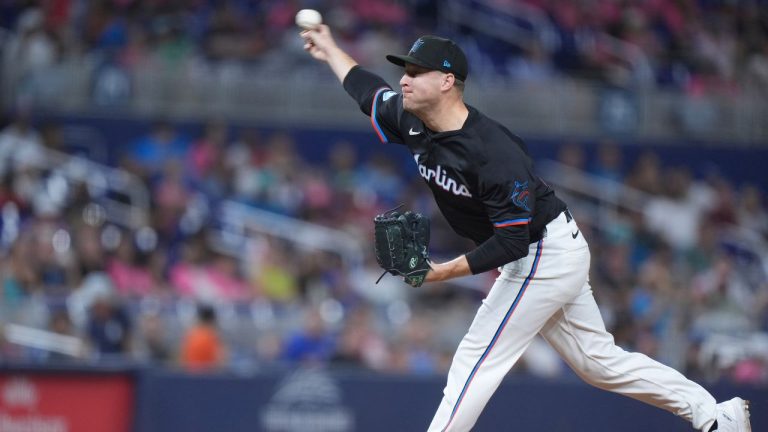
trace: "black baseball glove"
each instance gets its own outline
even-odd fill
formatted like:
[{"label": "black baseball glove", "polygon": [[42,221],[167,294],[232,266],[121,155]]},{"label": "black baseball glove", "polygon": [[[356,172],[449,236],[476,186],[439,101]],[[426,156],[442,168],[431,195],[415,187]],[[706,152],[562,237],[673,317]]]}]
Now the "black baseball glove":
[{"label": "black baseball glove", "polygon": [[388,272],[394,275],[399,275],[404,277],[405,282],[415,287],[421,286],[430,268],[428,253],[430,234],[429,218],[421,214],[408,211],[400,214],[396,209],[377,215],[374,219],[374,246],[377,262],[385,271],[382,276]]}]

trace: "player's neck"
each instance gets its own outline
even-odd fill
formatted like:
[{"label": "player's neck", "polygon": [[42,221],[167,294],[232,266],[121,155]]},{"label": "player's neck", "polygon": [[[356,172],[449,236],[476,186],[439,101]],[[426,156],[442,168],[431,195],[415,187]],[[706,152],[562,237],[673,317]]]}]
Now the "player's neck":
[{"label": "player's neck", "polygon": [[445,103],[436,105],[429,110],[422,113],[416,114],[425,124],[430,130],[437,132],[444,132],[458,130],[462,128],[468,116],[469,112],[462,99],[450,100]]}]

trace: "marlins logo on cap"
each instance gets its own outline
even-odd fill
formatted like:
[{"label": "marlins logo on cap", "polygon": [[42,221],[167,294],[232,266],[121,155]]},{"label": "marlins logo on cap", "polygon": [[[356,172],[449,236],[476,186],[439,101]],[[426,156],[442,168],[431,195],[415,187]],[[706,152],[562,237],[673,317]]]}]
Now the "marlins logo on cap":
[{"label": "marlins logo on cap", "polygon": [[422,39],[419,39],[415,41],[411,48],[409,52],[409,54],[413,54],[414,53],[422,46],[424,42]]}]

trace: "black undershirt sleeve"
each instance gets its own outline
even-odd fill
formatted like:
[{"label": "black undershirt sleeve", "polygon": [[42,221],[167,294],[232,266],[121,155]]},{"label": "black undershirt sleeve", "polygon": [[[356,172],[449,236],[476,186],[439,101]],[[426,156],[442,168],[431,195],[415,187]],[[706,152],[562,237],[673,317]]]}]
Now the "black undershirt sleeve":
[{"label": "black undershirt sleeve", "polygon": [[529,235],[528,226],[524,225],[498,229],[496,229],[494,235],[473,250],[466,254],[466,257],[472,274],[479,274],[501,266],[524,257],[528,255]]}]

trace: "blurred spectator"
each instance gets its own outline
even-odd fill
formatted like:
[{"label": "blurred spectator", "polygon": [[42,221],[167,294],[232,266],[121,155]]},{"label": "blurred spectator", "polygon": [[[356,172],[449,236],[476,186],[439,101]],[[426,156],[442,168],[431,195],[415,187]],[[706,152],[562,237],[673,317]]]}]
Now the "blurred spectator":
[{"label": "blurred spectator", "polygon": [[688,280],[695,274],[711,267],[721,248],[720,232],[706,225],[701,225],[698,235],[698,240],[696,246],[687,252],[684,256],[686,268],[679,269],[678,275]]},{"label": "blurred spectator", "polygon": [[768,92],[768,37],[763,36],[762,41],[758,42],[755,50],[748,55],[747,62],[744,72],[747,84],[754,89],[762,92],[764,97]]},{"label": "blurred spectator", "polygon": [[126,163],[129,169],[146,179],[154,180],[169,162],[185,160],[189,145],[188,141],[178,133],[174,126],[168,122],[160,120],[154,124],[150,133],[139,139],[130,146],[131,150],[127,157]]},{"label": "blurred spectator", "polygon": [[60,221],[44,213],[33,226],[28,227],[34,232],[34,249],[36,269],[40,276],[40,280],[45,294],[54,298],[64,298],[70,293],[71,287],[76,286],[79,277],[77,269],[71,265],[72,253],[70,249],[71,236]]},{"label": "blurred spectator", "polygon": [[390,363],[391,370],[395,372],[405,372],[417,374],[432,374],[440,372],[439,368],[440,364],[438,355],[434,350],[431,342],[433,339],[433,331],[432,324],[426,316],[422,315],[412,315],[410,320],[406,324],[401,335],[401,339],[395,342],[392,361]]},{"label": "blurred spectator", "polygon": [[228,168],[238,169],[250,165],[259,166],[263,163],[266,156],[261,134],[257,129],[251,128],[244,128],[239,130],[238,134],[235,140],[224,149],[226,154],[225,156],[226,164]]},{"label": "blurred spectator", "polygon": [[356,40],[356,57],[360,63],[373,70],[388,69],[390,66],[386,59],[386,55],[394,52],[398,52],[403,48],[392,26],[385,24],[376,23],[370,27],[368,31],[362,32]]},{"label": "blurred spectator", "polygon": [[60,152],[66,151],[61,125],[56,122],[46,122],[40,126],[40,132],[41,142],[44,148]]},{"label": "blurred spectator", "polygon": [[100,234],[100,230],[96,227],[84,224],[80,224],[73,229],[73,233],[75,237],[74,248],[78,267],[78,277],[82,278],[91,273],[96,272],[102,272],[106,270],[106,265],[105,252],[102,246]]},{"label": "blurred spectator", "polygon": [[718,178],[711,182],[713,187],[712,204],[707,208],[706,219],[707,225],[724,226],[729,226],[736,223],[737,200],[736,196],[736,192],[731,184],[723,178]]},{"label": "blurred spectator", "polygon": [[204,127],[204,132],[202,137],[192,143],[188,157],[191,167],[193,176],[198,179],[203,178],[213,169],[218,160],[222,159],[227,141],[228,129],[226,124],[222,121],[209,121]]},{"label": "blurred spectator", "polygon": [[[248,22],[249,18],[243,15],[244,11],[233,3],[223,3],[216,5],[210,18],[208,31],[203,40],[203,45],[207,58],[215,61],[220,60],[252,60],[259,57],[269,47],[261,32],[263,31],[260,25],[254,25]],[[291,12],[286,10],[287,14]]]},{"label": "blurred spectator", "polygon": [[404,24],[408,18],[408,13],[404,6],[396,1],[388,0],[365,0],[361,1],[357,1],[351,4],[351,9],[359,17],[365,20],[388,25],[393,27]]},{"label": "blurred spectator", "polygon": [[523,49],[523,54],[512,59],[508,63],[507,67],[512,78],[525,84],[545,83],[551,80],[556,74],[550,58],[539,41],[535,41]]},{"label": "blurred spectator", "polygon": [[331,149],[328,158],[328,168],[332,174],[331,184],[336,193],[351,193],[357,185],[355,179],[358,166],[358,157],[356,148],[351,142],[341,141],[335,143]]},{"label": "blurred spectator", "polygon": [[304,198],[301,188],[301,180],[303,176],[305,167],[303,161],[295,149],[295,143],[293,137],[286,133],[278,133],[271,136],[266,143],[267,151],[267,156],[263,166],[262,183],[265,195],[265,202],[270,209],[289,215],[297,215]]},{"label": "blurred spectator", "polygon": [[695,308],[695,318],[692,329],[701,337],[714,333],[731,334],[753,330],[754,325],[749,318],[756,312],[755,307],[760,305],[754,302],[754,297],[743,276],[736,271],[732,259],[724,255],[719,255],[712,266],[694,277],[691,284],[691,293]]},{"label": "blurred spectator", "polygon": [[31,125],[30,120],[29,113],[24,111],[18,111],[13,122],[0,131],[0,175],[4,175],[12,166],[15,171],[22,171],[31,166],[37,165],[44,158],[43,151],[43,143],[40,135],[36,129]]},{"label": "blurred spectator", "polygon": [[273,366],[280,363],[283,347],[283,342],[280,334],[274,331],[268,331],[260,334],[256,342],[254,349],[255,360],[262,365],[269,366]]},{"label": "blurred spectator", "polygon": [[129,316],[117,297],[110,293],[97,295],[90,305],[87,324],[87,334],[95,356],[100,360],[120,360],[130,356],[132,348],[131,344],[132,324]]},{"label": "blurred spectator", "polygon": [[156,312],[148,312],[140,315],[137,332],[139,337],[135,346],[135,351],[138,358],[150,363],[166,364],[173,359],[172,350],[175,345],[166,327],[163,316]]},{"label": "blurred spectator", "polygon": [[302,204],[303,211],[299,215],[304,219],[314,222],[325,223],[331,222],[323,219],[323,215],[328,214],[328,210],[334,205],[333,198],[333,192],[325,171],[317,168],[312,168],[306,171],[302,183],[302,193],[304,197],[304,201]]},{"label": "blurred spectator", "polygon": [[375,329],[372,322],[371,310],[365,307],[361,307],[351,311],[344,323],[338,338],[336,351],[330,360],[332,364],[341,366],[364,367],[375,370],[384,370],[387,366],[389,355],[386,341],[382,337]]},{"label": "blurred spectator", "polygon": [[[637,348],[646,355],[658,357],[667,364],[671,363],[671,359],[664,356],[657,352],[659,341],[666,336],[673,335],[678,325],[677,320],[681,319],[680,312],[681,302],[685,301],[685,291],[676,288],[677,282],[673,279],[672,270],[670,265],[671,255],[668,250],[660,250],[645,261],[639,270],[637,285],[632,291],[630,309],[634,320],[644,332],[642,339],[638,340]],[[643,351],[642,343],[646,343],[644,347],[655,351]]]},{"label": "blurred spectator", "polygon": [[599,145],[596,159],[594,164],[590,167],[589,172],[595,176],[616,182],[621,182],[623,178],[622,156],[620,146],[615,142],[611,140],[603,140]]},{"label": "blurred spectator", "polygon": [[654,197],[645,210],[646,223],[652,231],[657,233],[670,245],[679,250],[688,250],[695,244],[704,212],[712,208],[714,203],[711,191],[702,184],[693,186],[691,176],[687,170],[680,168],[675,168],[668,171],[664,177],[666,181],[665,187],[666,197]]},{"label": "blurred spectator", "polygon": [[[238,274],[237,265],[231,258],[225,256],[213,254],[207,249],[200,239],[193,239],[184,243],[181,260],[172,266],[169,277],[178,295],[204,301],[226,300],[231,301],[244,299],[254,295],[248,286]],[[207,264],[210,259],[211,263]]]},{"label": "blurred spectator", "polygon": [[764,196],[758,188],[752,185],[747,185],[741,190],[740,199],[736,212],[737,221],[739,225],[761,234],[763,238],[768,240],[768,213],[764,204]]},{"label": "blurred spectator", "polygon": [[263,293],[267,298],[279,302],[288,303],[296,301],[299,297],[297,275],[287,265],[291,260],[291,253],[283,242],[276,240],[264,242],[262,248],[256,256],[251,257],[252,266],[248,270],[248,277],[252,284],[263,288]]},{"label": "blurred spectator", "polygon": [[127,30],[128,34],[128,42],[118,55],[118,64],[130,70],[133,70],[146,64],[149,60],[149,43],[148,36],[139,23],[130,23]]},{"label": "blurred spectator", "polygon": [[627,185],[643,192],[653,195],[661,194],[663,190],[661,166],[658,156],[652,152],[643,152],[637,159],[626,180]]},{"label": "blurred spectator", "polygon": [[[557,352],[547,343],[540,337],[535,337],[527,349],[521,356],[519,366],[525,368],[525,370],[535,376],[549,378],[553,378],[561,375],[564,371],[565,365]],[[451,363],[443,367],[447,370]]]},{"label": "blurred spectator", "polygon": [[10,78],[20,86],[20,97],[29,97],[34,89],[34,80],[39,78],[34,74],[48,67],[58,60],[59,50],[57,43],[44,26],[44,16],[41,10],[35,7],[30,7],[23,11],[18,18],[16,32],[12,34],[4,49],[3,61],[7,71],[7,65],[13,64],[18,75]]},{"label": "blurred spectator", "polygon": [[137,251],[132,236],[128,233],[124,233],[120,235],[118,246],[114,254],[107,264],[107,271],[115,286],[120,295],[126,298],[135,298],[149,294],[155,290],[156,286],[156,282],[146,265],[147,255]]},{"label": "blurred spectator", "polygon": [[358,188],[365,190],[366,189],[374,192],[378,202],[383,207],[394,207],[399,196],[400,191],[404,188],[404,184],[402,176],[398,174],[395,162],[389,157],[380,153],[372,156],[366,164],[364,168],[359,171],[357,179]]},{"label": "blurred spectator", "polygon": [[[52,313],[48,328],[50,331],[59,335],[75,338],[79,341],[82,342],[73,325],[66,310],[62,309]],[[82,345],[82,352],[72,355],[56,351],[50,351],[47,356],[46,360],[50,362],[69,362],[79,360],[86,355],[84,342]]]},{"label": "blurred spectator", "polygon": [[192,371],[203,371],[220,368],[227,363],[227,351],[216,326],[216,313],[212,306],[205,304],[198,305],[197,323],[187,330],[181,344],[180,363],[186,369]]},{"label": "blurred spectator", "polygon": [[198,47],[194,44],[190,34],[186,33],[183,27],[182,16],[171,11],[171,13],[162,13],[154,15],[151,25],[151,32],[153,39],[153,43],[151,51],[151,55],[154,61],[165,70],[178,71],[187,63],[197,51]]},{"label": "blurred spectator", "polygon": [[247,202],[254,202],[261,199],[265,196],[267,186],[270,181],[268,174],[264,167],[266,161],[267,153],[261,137],[257,131],[252,129],[241,130],[239,138],[226,149],[225,168],[235,171],[232,175],[232,188],[235,198]]},{"label": "blurred spectator", "polygon": [[575,142],[568,142],[558,147],[557,158],[558,162],[575,169],[584,170],[586,161],[586,158],[583,147],[579,144]]},{"label": "blurred spectator", "polygon": [[312,364],[322,364],[329,360],[333,354],[335,349],[334,339],[318,309],[311,307],[305,310],[304,322],[302,326],[299,330],[288,336],[284,344],[283,355],[283,359],[293,363]]},{"label": "blurred spectator", "polygon": [[185,168],[182,160],[167,160],[156,175],[152,192],[152,197],[156,206],[153,211],[154,225],[163,236],[172,237],[194,194],[194,187],[191,181],[186,175]]},{"label": "blurred spectator", "polygon": [[0,304],[6,308],[9,312],[17,306],[35,291],[40,288],[40,276],[35,267],[33,238],[28,232],[21,235],[11,247],[8,256],[3,258],[0,262],[0,280],[3,290]]},{"label": "blurred spectator", "polygon": [[694,18],[689,21],[689,28],[692,32],[693,48],[697,56],[697,60],[710,66],[718,77],[724,80],[733,80],[737,46],[738,42],[735,32],[731,31],[732,27],[725,17],[719,17],[708,22]]},{"label": "blurred spectator", "polygon": [[17,214],[25,213],[28,209],[28,204],[22,197],[18,195],[14,189],[14,182],[15,178],[13,174],[8,172],[0,176],[0,210],[5,209],[9,209],[14,208]]}]

